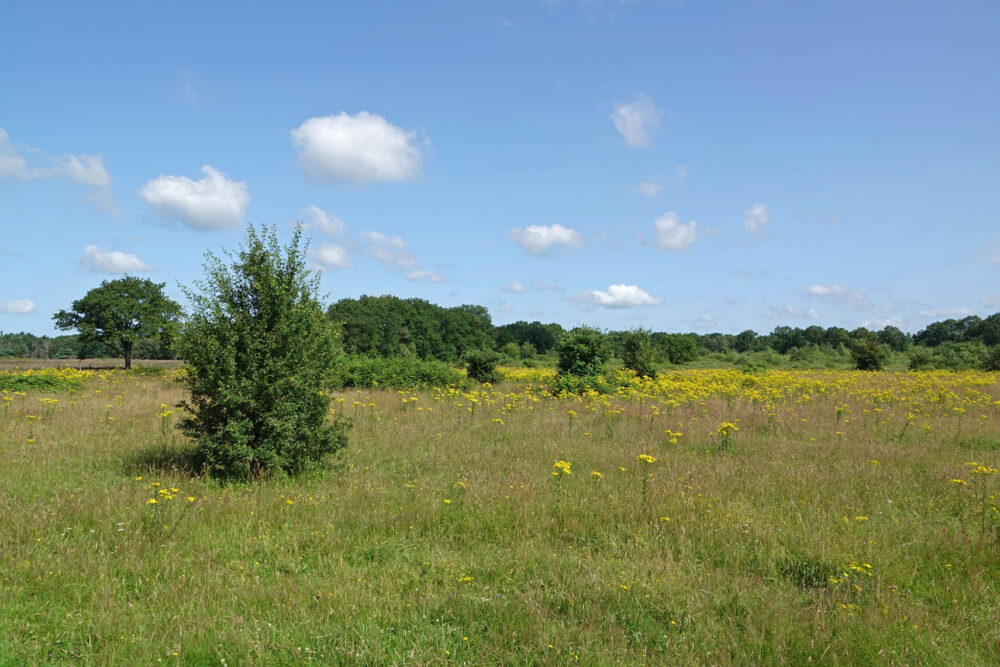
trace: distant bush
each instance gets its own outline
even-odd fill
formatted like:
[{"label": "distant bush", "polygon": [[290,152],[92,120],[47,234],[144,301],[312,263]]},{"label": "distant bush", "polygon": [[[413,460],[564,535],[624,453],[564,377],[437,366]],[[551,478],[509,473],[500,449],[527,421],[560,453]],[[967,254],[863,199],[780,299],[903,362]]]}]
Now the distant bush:
[{"label": "distant bush", "polygon": [[988,366],[991,352],[977,341],[970,343],[944,342],[932,348],[921,346],[914,346],[909,353],[909,369],[914,370],[963,370],[978,369],[989,370]]},{"label": "distant bush", "polygon": [[564,374],[559,374],[553,382],[552,392],[556,394],[562,393],[575,394],[580,394],[586,391],[593,391],[599,393],[612,393],[615,388],[605,377],[597,375],[583,376]]},{"label": "distant bush", "polygon": [[873,337],[869,338],[861,338],[853,347],[851,351],[855,364],[856,370],[871,371],[878,371],[883,369],[887,356],[885,351],[876,338]]},{"label": "distant bush", "polygon": [[503,380],[501,374],[495,369],[500,359],[499,355],[491,351],[479,350],[467,351],[464,356],[468,377],[480,383],[486,383],[495,384]]},{"label": "distant bush", "polygon": [[558,367],[560,374],[571,375],[582,377],[598,376],[603,373],[605,364],[610,356],[611,352],[610,346],[604,334],[597,329],[589,327],[578,327],[563,336],[558,348]]},{"label": "distant bush", "polygon": [[424,361],[414,357],[384,357],[350,356],[338,368],[333,381],[334,387],[384,387],[398,389],[438,386],[458,386],[467,382],[466,377],[456,369],[446,363],[435,361]]},{"label": "distant bush", "polygon": [[981,367],[984,371],[1000,371],[1000,345],[994,345],[985,355]]},{"label": "distant bush", "polygon": [[627,332],[625,336],[623,355],[622,359],[625,367],[634,371],[639,375],[654,378],[656,377],[657,371],[654,360],[654,350],[651,340],[651,336],[648,330],[641,328]]}]

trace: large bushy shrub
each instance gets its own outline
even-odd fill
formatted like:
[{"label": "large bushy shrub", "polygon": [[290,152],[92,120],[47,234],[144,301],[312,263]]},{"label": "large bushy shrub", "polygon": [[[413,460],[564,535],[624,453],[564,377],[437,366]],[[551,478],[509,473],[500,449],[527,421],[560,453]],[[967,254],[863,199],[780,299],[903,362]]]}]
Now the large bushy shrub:
[{"label": "large bushy shrub", "polygon": [[330,385],[340,351],[335,329],[317,300],[318,280],[306,267],[300,227],[287,247],[280,247],[275,228],[262,227],[259,231],[251,225],[241,249],[227,266],[215,255],[207,254],[204,281],[195,283],[196,290],[185,290],[192,307],[191,317],[180,338],[178,349],[189,366],[186,381],[192,397],[184,406],[189,412],[179,426],[197,442],[197,454],[211,475],[224,479],[247,480],[274,471],[296,473],[318,465],[347,444],[348,423],[328,419],[329,397],[322,391]]}]

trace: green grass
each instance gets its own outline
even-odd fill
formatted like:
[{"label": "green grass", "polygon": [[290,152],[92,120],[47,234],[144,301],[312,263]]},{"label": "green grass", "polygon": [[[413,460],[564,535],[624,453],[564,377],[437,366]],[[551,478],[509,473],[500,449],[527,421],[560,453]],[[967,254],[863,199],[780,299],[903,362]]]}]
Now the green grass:
[{"label": "green grass", "polygon": [[[998,386],[987,379],[956,381],[939,400],[933,377],[912,399],[894,399],[864,383],[896,383],[895,377],[844,373],[847,384],[806,401],[800,391],[775,406],[724,393],[667,407],[660,398],[561,400],[504,386],[499,393],[368,390],[339,393],[333,407],[356,419],[350,445],[330,471],[297,479],[277,478],[246,486],[221,486],[187,468],[189,447],[162,413],[183,397],[179,386],[162,377],[115,372],[68,397],[30,392],[0,407],[0,537],[0,664],[174,664],[437,663],[868,664],[996,664],[1000,659],[996,603],[1000,590],[1000,545],[990,523],[982,530],[978,492],[992,493],[997,476],[972,477],[965,462],[996,463]],[[716,427],[724,420],[741,424],[728,449],[719,448]],[[570,461],[573,474],[552,476],[557,460]],[[923,411],[905,432],[900,427],[916,404]],[[835,416],[834,405],[849,405],[844,419]],[[639,453],[657,458],[653,465],[637,461]],[[684,433],[671,445],[665,429]]]}]

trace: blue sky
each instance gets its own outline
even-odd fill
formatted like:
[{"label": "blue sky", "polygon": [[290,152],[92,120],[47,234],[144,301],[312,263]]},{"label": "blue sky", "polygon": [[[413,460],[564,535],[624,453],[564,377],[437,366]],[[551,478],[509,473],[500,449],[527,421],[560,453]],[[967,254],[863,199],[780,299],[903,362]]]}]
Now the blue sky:
[{"label": "blue sky", "polygon": [[1000,311],[1000,5],[990,2],[761,2],[467,1],[450,2],[289,3],[5,3],[0,39],[0,330],[54,334],[50,316],[102,281],[128,273],[166,283],[172,297],[201,276],[204,252],[238,247],[247,222],[277,224],[286,238],[297,219],[307,224],[312,256],[330,299],[388,293],[450,305],[473,303],[487,306],[497,324],[521,319],[671,331],[769,331],[779,324],[918,329],[934,319]]}]

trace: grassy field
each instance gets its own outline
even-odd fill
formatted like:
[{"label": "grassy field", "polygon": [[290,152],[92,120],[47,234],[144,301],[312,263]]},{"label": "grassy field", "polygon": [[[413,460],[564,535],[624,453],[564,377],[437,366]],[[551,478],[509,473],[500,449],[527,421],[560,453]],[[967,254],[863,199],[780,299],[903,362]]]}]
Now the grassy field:
[{"label": "grassy field", "polygon": [[185,664],[405,663],[908,664],[997,664],[1000,660],[1000,519],[995,505],[1000,461],[1000,385],[995,374],[696,370],[665,374],[657,383],[625,379],[617,396],[553,397],[544,389],[551,373],[520,368],[495,389],[333,392],[333,410],[355,418],[350,445],[331,471],[299,479],[274,479],[249,486],[221,486],[188,469],[188,445],[173,427],[182,390],[168,370],[132,372],[52,370],[0,373],[0,664]]}]

